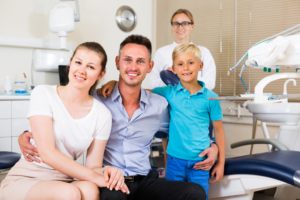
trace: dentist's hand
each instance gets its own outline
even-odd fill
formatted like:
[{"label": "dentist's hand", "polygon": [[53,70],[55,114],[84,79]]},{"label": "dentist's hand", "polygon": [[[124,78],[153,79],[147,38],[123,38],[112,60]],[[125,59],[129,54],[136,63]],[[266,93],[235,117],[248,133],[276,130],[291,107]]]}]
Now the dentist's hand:
[{"label": "dentist's hand", "polygon": [[104,175],[104,179],[107,183],[108,181],[107,188],[111,190],[114,189],[117,191],[120,190],[124,193],[128,194],[130,193],[128,188],[126,184],[125,185],[125,180],[122,171],[114,167],[109,166],[105,166]]},{"label": "dentist's hand", "polygon": [[[40,163],[40,160],[34,157],[35,156],[39,156],[37,149],[37,148],[32,145],[31,145],[30,141],[31,137],[33,140],[33,136],[31,132],[25,132],[19,136],[18,140],[20,148],[24,157],[27,161],[32,162],[34,161]],[[25,155],[30,154],[27,156]]]},{"label": "dentist's hand", "polygon": [[106,98],[108,95],[109,97],[114,88],[117,83],[118,82],[113,80],[111,81],[110,81],[97,90],[97,94],[102,96]]},{"label": "dentist's hand", "polygon": [[218,155],[218,146],[214,143],[212,143],[210,148],[205,149],[200,155],[199,153],[199,157],[203,157],[203,156],[207,155],[207,159],[198,163],[197,162],[194,166],[194,169],[199,170],[201,170],[206,171],[211,169],[215,162]]}]

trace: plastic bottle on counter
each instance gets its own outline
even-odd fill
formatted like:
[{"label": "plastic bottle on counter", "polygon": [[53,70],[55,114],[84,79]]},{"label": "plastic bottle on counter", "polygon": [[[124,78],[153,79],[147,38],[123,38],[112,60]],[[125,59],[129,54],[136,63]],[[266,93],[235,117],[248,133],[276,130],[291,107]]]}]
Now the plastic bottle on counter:
[{"label": "plastic bottle on counter", "polygon": [[6,80],[4,85],[5,93],[8,94],[12,94],[12,89],[11,82],[9,76],[6,76]]}]

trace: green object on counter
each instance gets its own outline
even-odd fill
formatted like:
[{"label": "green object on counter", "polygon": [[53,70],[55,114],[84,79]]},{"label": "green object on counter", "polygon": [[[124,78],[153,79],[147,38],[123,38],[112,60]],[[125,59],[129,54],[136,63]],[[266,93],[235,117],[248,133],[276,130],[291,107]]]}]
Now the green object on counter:
[{"label": "green object on counter", "polygon": [[271,68],[268,68],[268,72],[270,73],[271,72]]},{"label": "green object on counter", "polygon": [[265,66],[263,69],[264,72],[267,72],[267,68]]},{"label": "green object on counter", "polygon": [[279,68],[276,68],[276,73],[279,73]]}]

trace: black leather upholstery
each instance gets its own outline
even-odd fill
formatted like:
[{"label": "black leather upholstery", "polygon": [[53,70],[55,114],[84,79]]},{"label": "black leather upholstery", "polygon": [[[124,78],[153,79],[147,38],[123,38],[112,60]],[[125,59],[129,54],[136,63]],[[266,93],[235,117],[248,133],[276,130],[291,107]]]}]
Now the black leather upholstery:
[{"label": "black leather upholstery", "polygon": [[14,166],[16,162],[18,162],[21,156],[20,154],[14,152],[0,151],[0,170],[8,169]]},{"label": "black leather upholstery", "polygon": [[300,152],[296,151],[276,151],[274,152],[270,152],[259,154],[249,155],[240,157],[230,158],[226,159],[225,164],[225,168],[224,175],[242,174],[263,176],[279,180],[295,186],[294,177],[295,173],[300,170]]}]

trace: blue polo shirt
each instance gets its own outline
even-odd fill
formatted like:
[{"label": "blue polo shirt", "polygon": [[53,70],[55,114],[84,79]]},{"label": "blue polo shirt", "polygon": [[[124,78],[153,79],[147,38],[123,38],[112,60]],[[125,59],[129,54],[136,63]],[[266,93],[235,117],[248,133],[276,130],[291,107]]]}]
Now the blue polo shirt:
[{"label": "blue polo shirt", "polygon": [[163,87],[158,87],[153,89],[153,93],[158,94],[166,98],[169,104],[170,119],[169,132],[169,142],[167,150],[167,153],[177,158],[188,160],[202,160],[206,158],[198,156],[200,153],[210,146],[209,127],[210,120],[215,121],[221,120],[223,117],[219,100],[206,100],[211,97],[218,97],[218,95],[206,88],[204,83],[201,81],[197,81],[203,88],[196,93],[192,94],[181,85],[181,82],[175,86],[170,85]]}]

